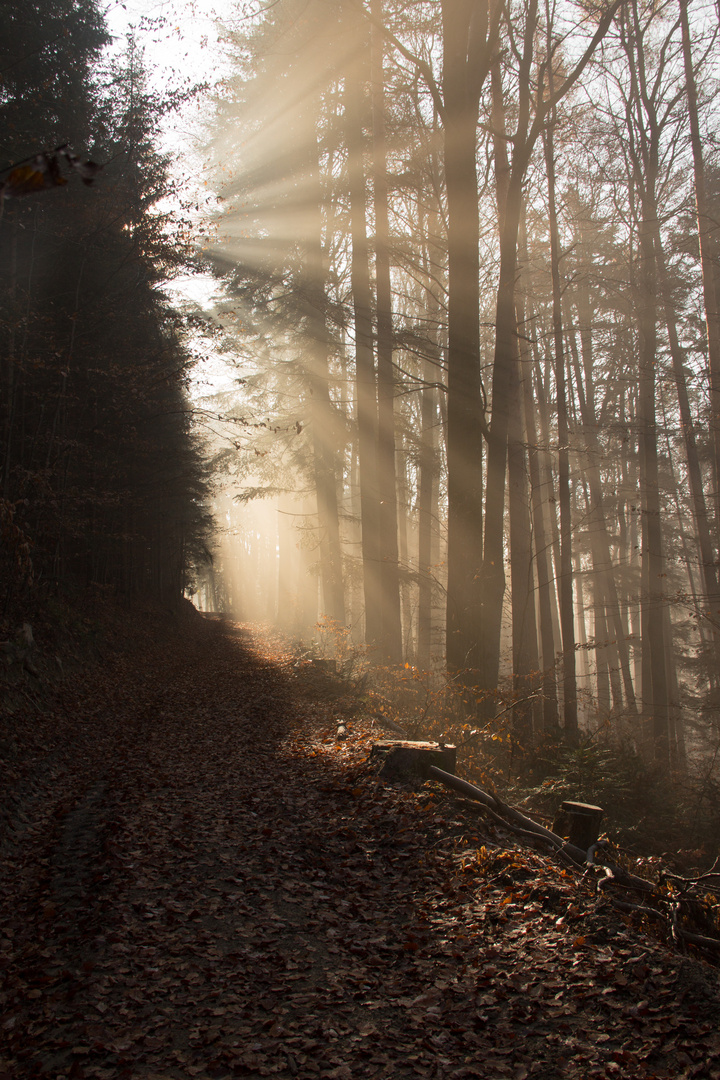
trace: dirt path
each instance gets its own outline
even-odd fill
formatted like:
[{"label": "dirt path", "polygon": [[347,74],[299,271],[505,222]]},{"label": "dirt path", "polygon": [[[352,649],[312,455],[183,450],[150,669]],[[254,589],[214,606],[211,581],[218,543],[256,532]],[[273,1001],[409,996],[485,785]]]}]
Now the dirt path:
[{"label": "dirt path", "polygon": [[77,694],[68,687],[32,757],[6,772],[0,935],[0,1078],[51,1077],[89,1078],[368,1077],[483,1077],[489,1080],[613,1077],[720,1077],[717,971],[677,956],[641,936],[541,855],[510,849],[481,822],[458,816],[451,798],[427,788],[416,791],[380,784],[364,762],[369,731],[356,726],[347,743],[334,742],[331,705],[314,703],[289,665],[278,666],[221,625],[199,625],[170,649],[149,651],[139,669],[120,660]]}]

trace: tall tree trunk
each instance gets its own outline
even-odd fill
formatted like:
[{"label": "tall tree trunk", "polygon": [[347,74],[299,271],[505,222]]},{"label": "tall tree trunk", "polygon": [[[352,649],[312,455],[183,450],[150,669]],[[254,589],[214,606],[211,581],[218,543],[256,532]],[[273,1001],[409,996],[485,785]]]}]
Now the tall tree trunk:
[{"label": "tall tree trunk", "polygon": [[[669,603],[664,607],[665,621],[666,667],[668,673],[670,760],[672,767],[681,770],[686,769],[687,759],[676,657],[672,645],[672,623]],[[669,426],[664,401],[662,407],[667,456],[668,470],[672,487],[672,494],[682,540],[691,592],[694,588],[692,573],[687,557],[687,546],[685,532],[687,516],[682,513],[669,433]],[[711,694],[715,694],[717,682],[711,677]]]},{"label": "tall tree trunk", "polygon": [[514,405],[511,413],[508,430],[508,479],[511,569],[513,686],[516,703],[513,708],[513,727],[517,736],[525,746],[531,741],[538,711],[536,694],[539,688],[539,663],[532,551],[532,533],[530,521],[527,468],[520,396],[520,357],[515,357],[511,374],[511,395]]},{"label": "tall tree trunk", "polygon": [[322,239],[322,194],[314,129],[310,126],[310,149],[308,157],[308,181],[310,189],[308,203],[308,238],[306,265],[307,333],[306,350],[310,391],[309,402],[312,428],[313,462],[318,514],[320,561],[324,613],[342,626],[345,622],[345,613],[337,490],[337,476],[339,444],[337,415],[331,401],[329,385],[329,339],[326,321],[327,298],[326,293],[327,264]]},{"label": "tall tree trunk", "polygon": [[[442,313],[439,295],[439,285],[433,272],[433,257],[438,255],[429,236],[437,236],[439,231],[439,216],[436,210],[428,214],[421,198],[419,205],[419,231],[423,239],[422,258],[423,307],[427,312],[427,350],[423,363],[423,385],[421,395],[420,442],[418,470],[418,601],[417,663],[420,668],[428,668],[431,658],[434,574],[433,539],[437,540],[437,505],[439,468],[438,459],[438,416],[436,384],[443,354],[439,340]],[[425,224],[427,219],[430,225],[429,234]]]},{"label": "tall tree trunk", "polygon": [[693,166],[706,326],[709,360],[710,408],[715,470],[715,508],[716,528],[720,527],[720,316],[712,256],[714,247],[713,236],[717,231],[717,221],[709,211],[706,189],[702,142],[699,125],[697,89],[693,65],[689,20],[689,0],[679,0],[684,65]]},{"label": "tall tree trunk", "polygon": [[593,579],[593,600],[597,695],[597,705],[601,715],[607,715],[610,710],[610,686],[607,649],[608,630],[605,611],[603,582],[597,572]]},{"label": "tall tree trunk", "polygon": [[417,661],[419,667],[427,668],[430,662],[432,623],[432,592],[433,578],[432,573],[433,489],[437,469],[436,462],[436,433],[435,429],[437,414],[434,385],[435,371],[426,359],[424,367],[425,384],[422,391],[421,404],[421,424],[418,491],[418,618]]},{"label": "tall tree trunk", "polygon": [[[576,549],[573,553],[573,572],[576,588],[575,634],[578,641],[578,661],[576,667],[576,678],[580,685],[589,686],[590,672],[587,634],[584,574],[579,553]],[[581,707],[578,702],[578,708],[579,716]]]},{"label": "tall tree trunk", "polygon": [[[551,735],[557,732],[559,725],[557,690],[555,671],[555,643],[552,614],[552,570],[542,497],[542,486],[536,425],[536,407],[532,390],[532,360],[527,343],[527,332],[523,331],[520,338],[521,382],[523,412],[528,446],[528,462],[530,479],[532,507],[533,538],[538,584],[538,608],[542,657],[542,696],[543,726],[546,733]],[[527,325],[524,306],[525,299],[522,292],[519,297],[518,320],[522,329]]]},{"label": "tall tree trunk", "polygon": [[669,765],[669,693],[666,663],[665,621],[662,614],[665,581],[655,405],[657,350],[657,270],[655,239],[658,227],[657,190],[662,125],[659,118],[656,95],[660,77],[655,78],[652,91],[648,89],[644,36],[640,23],[638,0],[631,0],[621,28],[621,38],[629,60],[630,88],[629,152],[632,160],[631,203],[637,222],[639,277],[635,289],[639,338],[639,371],[637,417],[640,443],[641,497],[643,524],[642,564],[642,592],[643,704],[649,718],[655,758],[662,766]]},{"label": "tall tree trunk", "polygon": [[9,239],[0,249],[9,247],[10,288],[6,299],[11,314],[7,326],[7,339],[2,360],[2,380],[0,384],[0,445],[2,477],[2,497],[8,500],[10,493],[10,480],[13,463],[13,435],[17,389],[16,384],[16,327],[19,323],[17,307],[17,247],[19,223],[17,213],[9,212],[5,224],[0,220],[0,240],[4,230],[6,241],[9,233]]},{"label": "tall tree trunk", "polygon": [[709,520],[702,481],[702,474],[685,376],[684,357],[678,337],[675,314],[660,233],[658,228],[655,234],[655,242],[660,290],[668,335],[688,468],[688,477],[694,517],[706,603],[710,613],[709,625],[712,631],[716,666],[720,672],[720,588],[718,581]]},{"label": "tall tree trunk", "polygon": [[505,589],[504,540],[505,487],[512,385],[511,372],[516,354],[516,317],[515,294],[517,267],[517,245],[522,207],[522,181],[525,170],[512,169],[501,149],[505,142],[505,114],[499,56],[492,67],[491,79],[495,141],[496,187],[499,193],[500,269],[496,306],[495,337],[492,383],[492,421],[489,435],[482,576],[482,646],[480,686],[485,689],[493,689],[498,682],[503,601]]},{"label": "tall tree trunk", "polygon": [[557,584],[560,564],[560,545],[556,506],[557,506],[555,480],[552,457],[548,450],[551,440],[549,407],[546,384],[549,388],[549,378],[543,379],[539,361],[535,355],[534,370],[535,398],[537,414],[540,426],[539,443],[544,449],[538,456],[540,467],[540,483],[546,497],[540,502],[544,515],[551,584],[550,596],[553,637],[556,642],[561,642],[561,633]]},{"label": "tall tree trunk", "polygon": [[481,611],[479,580],[482,555],[482,468],[483,450],[481,420],[483,409],[480,387],[479,343],[479,214],[476,163],[477,125],[481,84],[473,67],[478,59],[471,48],[471,26],[476,0],[442,0],[443,42],[444,160],[448,223],[448,355],[447,450],[448,521],[446,657],[449,669],[477,669]]},{"label": "tall tree trunk", "polygon": [[376,380],[373,352],[372,306],[366,219],[366,188],[364,162],[365,138],[364,134],[363,89],[367,82],[367,44],[362,42],[354,69],[347,75],[345,87],[345,112],[349,178],[352,248],[351,271],[355,341],[356,383],[364,603],[365,609],[365,640],[368,645],[380,646],[383,632],[378,532],[379,524],[376,447],[378,426]]},{"label": "tall tree trunk", "polygon": [[[382,38],[377,25],[373,23],[371,47],[372,118],[373,140],[373,185],[375,228],[375,264],[377,319],[378,439],[377,453],[379,586],[381,601],[381,629],[380,647],[384,658],[396,663],[402,661],[402,642],[398,553],[398,514],[395,467],[395,441],[392,300],[390,270],[388,199],[386,164]],[[371,13],[378,23],[382,21],[382,0],[371,0]]]},{"label": "tall tree trunk", "polygon": [[[513,354],[510,366],[507,435],[511,583],[513,689],[516,702],[513,709],[513,726],[522,743],[526,744],[531,740],[536,713],[534,695],[538,688],[539,663],[532,554],[532,537],[530,521],[525,445],[520,392],[521,375],[516,313],[512,344]],[[510,179],[510,171],[505,140],[495,137],[496,194],[500,232],[504,231]],[[496,105],[496,119],[500,120],[499,109]],[[524,217],[522,205],[519,213]]]},{"label": "tall tree trunk", "polygon": [[348,597],[349,621],[354,640],[359,644],[366,640],[365,629],[364,588],[362,557],[362,520],[360,490],[360,476],[358,442],[356,437],[351,448],[351,457],[349,475],[349,489],[348,496],[349,512],[347,516],[347,542],[351,557],[348,578]]},{"label": "tall tree trunk", "polygon": [[[397,524],[399,567],[407,570],[409,546],[408,536],[410,521],[409,493],[407,473],[407,461],[404,448],[400,448],[397,454],[396,468],[397,486],[397,503],[398,511]],[[399,575],[402,640],[402,650],[400,661],[410,659],[414,649],[412,629],[412,607],[409,583],[406,573]]]},{"label": "tall tree trunk", "polygon": [[[669,699],[666,663],[666,648],[662,610],[666,600],[663,585],[665,579],[659,487],[657,437],[655,410],[655,373],[657,346],[656,329],[656,290],[657,286],[653,234],[658,212],[650,196],[653,186],[651,177],[645,179],[649,189],[642,199],[642,219],[640,223],[640,248],[642,268],[642,294],[640,300],[640,355],[639,416],[643,473],[643,511],[644,529],[643,558],[644,562],[643,653],[648,652],[649,662],[643,667],[649,676],[651,689],[652,731],[656,759],[663,764],[669,763]],[[645,685],[642,693],[647,704]]]},{"label": "tall tree trunk", "polygon": [[[558,424],[558,464],[560,516],[560,579],[559,584],[563,658],[563,710],[565,739],[572,744],[577,740],[578,730],[572,563],[572,534],[569,451],[569,429],[566,396],[566,382],[562,319],[562,299],[560,279],[560,248],[556,206],[554,144],[555,110],[552,111],[544,139],[548,190],[548,214],[550,231],[553,327]],[[553,93],[552,64],[549,68],[549,92]]]}]

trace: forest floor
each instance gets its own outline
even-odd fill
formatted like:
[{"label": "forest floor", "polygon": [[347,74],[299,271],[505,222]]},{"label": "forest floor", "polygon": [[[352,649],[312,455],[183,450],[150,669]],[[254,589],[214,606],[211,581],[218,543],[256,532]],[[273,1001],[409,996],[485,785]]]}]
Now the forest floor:
[{"label": "forest floor", "polygon": [[623,918],[590,884],[477,815],[469,817],[439,785],[386,785],[367,761],[369,743],[379,733],[366,722],[355,722],[346,741],[337,741],[334,704],[284,653],[238,626],[195,618],[180,619],[171,637],[146,634],[143,647],[106,657],[32,708],[17,709],[0,733],[0,1080],[37,1077],[110,1078],[350,1077],[483,1077],[487,1080],[720,1077],[719,972],[699,959],[674,953]]}]

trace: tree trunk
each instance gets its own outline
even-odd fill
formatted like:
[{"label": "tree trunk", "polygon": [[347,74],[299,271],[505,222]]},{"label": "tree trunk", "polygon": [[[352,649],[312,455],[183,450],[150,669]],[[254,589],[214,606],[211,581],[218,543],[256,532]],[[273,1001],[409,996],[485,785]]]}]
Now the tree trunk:
[{"label": "tree trunk", "polygon": [[539,689],[539,663],[532,554],[532,536],[529,508],[529,498],[519,383],[519,358],[515,357],[511,374],[511,394],[513,402],[508,433],[508,469],[512,620],[512,666],[515,703],[513,707],[513,730],[526,747],[532,738],[536,715],[540,712],[535,706],[535,695]]},{"label": "tree trunk", "polygon": [[[562,303],[559,262],[560,252],[555,190],[554,134],[555,118],[554,109],[545,133],[545,151],[548,191],[548,214],[550,230],[553,326],[558,423],[558,460],[560,519],[560,577],[559,584],[563,658],[563,702],[564,734],[567,742],[577,742],[578,730],[572,563],[572,532],[569,453],[569,431],[566,396],[566,382],[562,319]],[[549,90],[553,93],[552,66],[549,67]]]},{"label": "tree trunk", "polygon": [[[18,323],[16,307],[17,275],[17,238],[19,224],[17,214],[10,211],[7,215],[4,232],[10,233],[9,248],[10,289],[6,300],[11,316],[7,321],[7,338],[2,359],[2,379],[0,383],[0,443],[2,458],[0,465],[2,472],[2,497],[7,500],[10,495],[10,477],[13,464],[13,439],[15,406],[17,390],[16,383],[16,327]],[[4,228],[0,219],[0,231]]]},{"label": "tree trunk", "polygon": [[[538,585],[538,611],[542,660],[542,704],[543,726],[546,733],[552,735],[558,731],[559,720],[555,666],[555,643],[552,614],[552,570],[542,502],[542,490],[536,421],[536,408],[532,386],[532,358],[529,347],[525,289],[519,289],[518,294],[518,315],[522,406],[528,450],[528,464],[530,480],[534,553]],[[526,236],[523,222],[521,238],[522,263],[525,267],[528,262]]]},{"label": "tree trunk", "polygon": [[[398,511],[397,526],[399,567],[406,569],[408,565],[409,542],[408,538],[410,513],[407,471],[407,461],[404,448],[400,448],[397,454],[396,470],[397,486],[397,505]],[[401,622],[402,637],[401,635],[402,651],[400,660],[409,659],[413,649],[412,618],[412,605],[408,578],[406,573],[399,575]]]},{"label": "tree trunk", "polygon": [[[497,55],[491,69],[492,113],[495,136],[495,157],[500,249],[500,270],[496,304],[495,337],[492,383],[492,421],[489,435],[482,574],[482,642],[480,688],[492,690],[498,683],[503,602],[505,587],[504,558],[504,530],[505,490],[512,383],[511,374],[517,350],[516,339],[517,334],[515,296],[517,265],[517,247],[522,207],[522,182],[525,170],[521,144],[527,125],[527,106],[523,106],[518,126],[512,166],[508,163],[505,137],[506,123],[500,59]],[[523,103],[529,92],[528,87],[522,87]],[[537,4],[532,3],[531,8],[534,14]]]},{"label": "tree trunk", "polygon": [[320,562],[323,599],[323,613],[341,625],[345,624],[345,613],[337,490],[337,475],[339,446],[338,419],[331,401],[329,383],[329,337],[326,322],[327,298],[326,294],[327,264],[322,238],[322,193],[318,162],[317,144],[311,118],[309,118],[308,182],[310,187],[307,210],[308,222],[308,238],[306,264],[307,327],[306,354],[308,359],[309,403],[312,428],[313,463],[318,515]]},{"label": "tree trunk", "polygon": [[549,379],[544,380],[537,356],[534,361],[536,410],[540,425],[539,442],[544,448],[538,455],[541,487],[546,494],[544,499],[540,501],[546,527],[547,547],[551,586],[550,595],[551,613],[554,641],[561,642],[561,633],[557,584],[560,564],[559,535],[556,506],[555,483],[551,456],[548,450],[551,441],[549,407],[545,385],[549,383]]},{"label": "tree trunk", "polygon": [[435,387],[431,384],[436,374],[427,359],[424,366],[425,384],[422,391],[421,406],[421,426],[418,495],[418,613],[417,663],[420,668],[427,668],[430,662],[432,623],[432,591],[433,579],[431,567],[432,561],[431,549],[433,524],[433,487],[436,470],[436,437],[435,428],[437,413],[435,398]]},{"label": "tree trunk", "polygon": [[373,352],[371,297],[366,219],[366,189],[364,163],[364,140],[363,89],[367,80],[366,60],[368,51],[365,42],[361,42],[356,65],[348,75],[345,86],[345,112],[348,158],[352,246],[351,275],[355,337],[356,391],[362,544],[362,557],[366,644],[378,647],[382,641],[382,599],[379,569],[379,517],[376,449],[378,424],[376,382]]},{"label": "tree trunk", "polygon": [[[535,92],[532,69],[535,55],[538,9],[537,0],[529,0],[525,6],[521,48],[518,52],[517,86],[518,90],[515,130],[509,137],[506,126],[501,74],[501,56],[496,52],[491,66],[492,122],[496,147],[509,139],[512,149],[508,179],[502,183],[506,196],[500,215],[500,268],[497,298],[492,386],[492,422],[489,437],[482,574],[482,640],[480,682],[482,688],[493,689],[498,682],[503,601],[505,582],[503,560],[505,483],[509,414],[511,406],[511,369],[516,350],[514,339],[517,332],[515,302],[518,233],[522,204],[522,187],[535,144],[543,129],[548,113],[567,93],[580,76],[613,19],[620,2],[616,0],[603,12],[592,40],[579,60],[558,89],[547,96]],[[570,678],[568,674],[568,701],[571,710],[566,722],[570,733],[574,723]],[[504,168],[496,148],[496,167]]]},{"label": "tree trunk", "polygon": [[664,592],[665,581],[655,405],[657,352],[657,268],[655,242],[658,227],[657,190],[662,125],[658,113],[656,95],[660,82],[656,74],[652,92],[648,90],[646,56],[637,0],[631,0],[626,20],[622,25],[622,40],[629,62],[631,96],[630,100],[629,151],[632,161],[630,180],[632,205],[637,224],[639,267],[639,279],[635,288],[639,337],[639,371],[637,417],[640,443],[641,497],[643,523],[641,616],[643,659],[643,706],[651,721],[650,728],[656,761],[663,766],[669,765],[669,697],[666,658],[665,624],[662,608],[667,601]]},{"label": "tree trunk", "polygon": [[716,528],[720,525],[720,320],[712,256],[713,250],[713,234],[717,229],[717,222],[709,210],[706,189],[702,143],[699,125],[697,88],[694,74],[688,12],[689,0],[679,0],[684,65],[693,166],[706,326],[709,360],[710,409],[715,469],[715,506]]},{"label": "tree trunk", "polygon": [[668,334],[675,382],[688,467],[688,477],[698,544],[706,604],[710,611],[709,623],[712,631],[716,666],[720,671],[720,591],[702,478],[702,474],[685,376],[684,357],[678,337],[675,315],[659,229],[655,232],[658,274],[665,318]]},{"label": "tree trunk", "polygon": [[[640,345],[639,420],[644,484],[642,492],[644,528],[643,559],[644,569],[643,626],[643,655],[648,650],[649,662],[643,667],[649,676],[652,693],[651,701],[652,731],[656,759],[662,764],[669,763],[669,701],[666,662],[666,648],[662,610],[666,600],[663,587],[665,577],[662,536],[655,409],[656,321],[656,292],[657,286],[653,237],[657,209],[650,197],[653,186],[651,177],[645,179],[649,189],[642,199],[642,219],[640,223],[640,246],[642,269],[642,294],[640,300]],[[643,695],[647,704],[647,695],[644,686]]]},{"label": "tree trunk", "polygon": [[[383,658],[399,664],[402,659],[402,643],[398,549],[398,512],[396,492],[394,394],[392,304],[390,268],[388,202],[386,163],[382,39],[377,26],[373,24],[371,48],[372,119],[373,141],[373,185],[375,228],[375,263],[377,319],[378,438],[377,453],[379,586],[381,602],[381,627],[380,647]],[[382,18],[382,0],[371,0],[371,13],[379,22]]]},{"label": "tree trunk", "polygon": [[[427,312],[427,350],[422,369],[424,383],[421,394],[421,425],[418,470],[418,592],[417,663],[420,668],[428,668],[431,660],[434,573],[433,540],[437,541],[438,449],[438,416],[436,383],[442,359],[439,337],[442,313],[438,293],[438,285],[432,273],[433,249],[425,228],[426,213],[421,199],[419,208],[420,220],[420,232],[423,237],[422,266],[424,305]],[[431,229],[437,236],[439,223],[437,212],[429,214]]]},{"label": "tree trunk", "polygon": [[444,157],[448,223],[448,345],[447,456],[448,520],[446,657],[449,669],[461,670],[478,668],[481,608],[479,581],[482,552],[482,401],[480,391],[479,340],[479,215],[476,167],[476,138],[480,87],[471,66],[473,59],[469,49],[474,0],[442,0],[443,44]]},{"label": "tree trunk", "polygon": [[[537,710],[531,697],[539,688],[538,681],[539,664],[531,533],[524,435],[520,391],[520,361],[516,313],[515,320],[516,330],[512,338],[513,354],[510,370],[508,425],[508,476],[510,543],[512,631],[512,672],[515,703],[513,707],[513,728],[522,744],[527,745],[532,737]],[[510,173],[505,140],[495,139],[497,205],[500,228],[503,231]]]}]

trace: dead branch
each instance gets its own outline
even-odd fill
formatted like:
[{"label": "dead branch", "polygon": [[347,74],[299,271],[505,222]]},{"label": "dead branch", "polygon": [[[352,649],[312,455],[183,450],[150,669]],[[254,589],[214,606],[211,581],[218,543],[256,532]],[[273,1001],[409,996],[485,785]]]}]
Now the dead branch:
[{"label": "dead branch", "polygon": [[604,871],[605,877],[598,882],[598,890],[603,891],[608,885],[615,885],[623,888],[639,890],[646,893],[654,893],[658,890],[655,883],[632,874],[615,864],[600,867]]},{"label": "dead branch", "polygon": [[564,839],[507,804],[472,784],[433,766],[428,771],[430,776],[471,799],[480,802],[492,812],[493,816],[497,815],[504,825],[508,825],[516,831],[528,833],[535,838],[542,838],[552,845],[554,849],[570,859],[578,865],[583,865],[586,861],[586,851],[567,843]]}]

